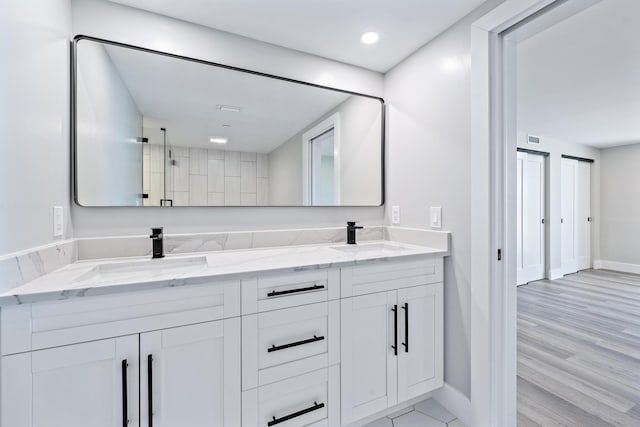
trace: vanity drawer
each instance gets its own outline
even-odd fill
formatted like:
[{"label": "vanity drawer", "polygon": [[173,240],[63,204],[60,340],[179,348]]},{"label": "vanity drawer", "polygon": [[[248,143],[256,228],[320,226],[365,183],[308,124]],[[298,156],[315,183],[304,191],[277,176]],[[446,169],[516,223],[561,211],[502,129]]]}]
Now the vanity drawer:
[{"label": "vanity drawer", "polygon": [[400,261],[380,261],[369,264],[358,265],[341,269],[341,298],[380,292],[440,282],[443,282],[443,256],[423,255]]},{"label": "vanity drawer", "polygon": [[273,425],[279,425],[290,427],[312,426],[317,427],[334,427],[340,425],[339,414],[340,391],[339,386],[339,365],[318,370],[282,381],[243,392],[242,406],[243,408],[242,427],[269,427]]},{"label": "vanity drawer", "polygon": [[340,269],[317,269],[312,270],[283,274],[266,275],[242,281],[242,314],[249,314],[309,304],[331,300],[339,299],[340,295],[339,285],[340,281]]},{"label": "vanity drawer", "polygon": [[331,365],[339,363],[340,302],[336,300],[325,302],[243,316],[242,321],[243,361],[243,391]]},{"label": "vanity drawer", "polygon": [[2,355],[42,349],[144,332],[238,316],[240,311],[240,281],[226,281],[214,283],[204,283],[144,291],[130,292],[112,295],[82,297],[63,301],[44,302],[5,307],[0,312],[0,335]]}]

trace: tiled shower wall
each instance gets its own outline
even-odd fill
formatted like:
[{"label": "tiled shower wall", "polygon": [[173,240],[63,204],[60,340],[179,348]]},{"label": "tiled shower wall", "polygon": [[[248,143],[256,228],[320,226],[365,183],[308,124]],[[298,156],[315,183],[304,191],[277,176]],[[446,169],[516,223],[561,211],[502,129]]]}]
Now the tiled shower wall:
[{"label": "tiled shower wall", "polygon": [[[173,206],[262,206],[269,205],[268,188],[268,158],[266,154],[185,147],[170,147],[171,157],[167,165],[166,198],[173,199]],[[144,200],[144,206],[159,206],[163,195],[164,163],[164,148],[159,145],[144,144],[143,149],[143,180],[144,192],[149,193],[149,198]]]}]

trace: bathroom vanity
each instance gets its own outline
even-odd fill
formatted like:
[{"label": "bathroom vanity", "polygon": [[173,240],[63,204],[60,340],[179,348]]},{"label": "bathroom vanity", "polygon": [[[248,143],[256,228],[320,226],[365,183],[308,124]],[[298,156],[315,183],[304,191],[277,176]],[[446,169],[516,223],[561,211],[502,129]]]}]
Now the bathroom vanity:
[{"label": "bathroom vanity", "polygon": [[446,250],[383,241],[352,245],[317,245],[172,256],[157,261],[144,258],[77,262],[0,296],[2,373],[1,426],[165,426],[337,426],[350,424],[423,395],[443,385],[443,260]]}]

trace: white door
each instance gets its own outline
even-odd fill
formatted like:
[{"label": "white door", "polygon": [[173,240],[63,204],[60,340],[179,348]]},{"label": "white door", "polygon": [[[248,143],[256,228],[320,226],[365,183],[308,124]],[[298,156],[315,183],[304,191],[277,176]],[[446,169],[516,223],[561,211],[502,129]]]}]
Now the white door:
[{"label": "white door", "polygon": [[577,269],[582,270],[591,268],[591,188],[591,164],[587,162],[579,161],[577,165],[576,198],[577,205],[576,210],[577,250]]},{"label": "white door", "polygon": [[577,242],[576,217],[576,198],[577,196],[576,187],[578,164],[577,160],[561,158],[561,165],[561,246],[562,274],[568,274],[575,273],[578,269]]},{"label": "white door", "polygon": [[398,348],[400,344],[400,336],[396,334],[396,324],[402,320],[396,300],[396,290],[344,299],[341,302],[341,421],[345,425],[395,405],[397,401],[397,358],[392,347],[397,338]]},{"label": "white door", "polygon": [[[240,404],[241,400],[240,343],[241,334],[239,318],[223,320],[140,334],[141,381],[140,398],[142,426],[167,427],[185,426],[192,427],[210,427],[239,426],[241,414]],[[150,411],[153,415],[152,423],[148,422]]]},{"label": "white door", "polygon": [[518,248],[517,259],[518,264],[517,275],[517,283],[518,285],[545,278],[545,226],[544,222],[545,212],[545,157],[538,155],[518,152],[517,173],[518,200],[517,219],[518,234],[517,239]]},{"label": "white door", "polygon": [[402,289],[398,290],[399,326],[400,342],[398,360],[398,402],[402,402],[426,393],[443,385],[443,292],[442,283],[427,285]]},{"label": "white door", "polygon": [[139,391],[138,356],[138,335],[134,335],[6,356],[2,358],[2,403],[1,426],[8,427],[139,427],[138,413]]}]

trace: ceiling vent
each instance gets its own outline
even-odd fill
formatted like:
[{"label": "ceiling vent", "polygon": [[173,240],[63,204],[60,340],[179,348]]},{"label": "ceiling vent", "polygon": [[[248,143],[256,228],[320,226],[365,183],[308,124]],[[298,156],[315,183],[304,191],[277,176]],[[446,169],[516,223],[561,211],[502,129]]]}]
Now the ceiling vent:
[{"label": "ceiling vent", "polygon": [[540,144],[541,140],[542,139],[538,136],[530,135],[531,134],[527,135],[527,142],[530,144]]}]

